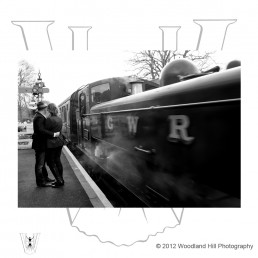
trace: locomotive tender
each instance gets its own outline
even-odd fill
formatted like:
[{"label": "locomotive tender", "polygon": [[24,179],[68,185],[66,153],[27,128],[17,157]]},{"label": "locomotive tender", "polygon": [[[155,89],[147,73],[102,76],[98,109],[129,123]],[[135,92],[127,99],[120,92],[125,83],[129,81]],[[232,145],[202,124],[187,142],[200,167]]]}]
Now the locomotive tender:
[{"label": "locomotive tender", "polygon": [[[195,69],[189,70],[188,63],[183,61],[179,61],[176,68],[181,67],[173,74],[173,64],[165,67],[161,75],[161,87],[155,83],[130,77],[122,77],[103,80],[83,86],[76,91],[67,99],[59,105],[63,120],[63,134],[106,172],[148,206],[153,207],[240,207],[240,67],[206,75],[198,73]],[[187,72],[178,70],[184,70],[185,65]]]}]

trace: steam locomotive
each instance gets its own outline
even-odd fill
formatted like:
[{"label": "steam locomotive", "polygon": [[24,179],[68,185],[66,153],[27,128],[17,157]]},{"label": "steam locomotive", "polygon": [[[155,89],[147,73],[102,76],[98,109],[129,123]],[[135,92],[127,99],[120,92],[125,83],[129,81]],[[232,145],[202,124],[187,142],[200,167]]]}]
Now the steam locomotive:
[{"label": "steam locomotive", "polygon": [[63,121],[63,133],[70,142],[80,148],[89,158],[146,205],[152,207],[240,207],[240,67],[235,67],[218,73],[218,68],[202,73],[188,60],[179,59],[173,61],[165,67],[161,74],[160,85],[153,82],[132,77],[121,77],[102,80],[83,86],[77,90],[67,99],[59,105]]}]

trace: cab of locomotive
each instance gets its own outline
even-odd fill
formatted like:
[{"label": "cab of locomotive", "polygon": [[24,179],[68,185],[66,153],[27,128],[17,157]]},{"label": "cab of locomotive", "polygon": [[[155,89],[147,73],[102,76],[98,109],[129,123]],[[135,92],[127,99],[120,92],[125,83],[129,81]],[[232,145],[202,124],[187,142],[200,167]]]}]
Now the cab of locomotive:
[{"label": "cab of locomotive", "polygon": [[90,107],[112,100],[118,99],[121,98],[140,93],[159,87],[158,83],[151,82],[128,76],[129,77],[113,78],[109,79],[98,84],[94,84],[89,86],[89,99]]},{"label": "cab of locomotive", "polygon": [[92,86],[90,90],[90,97],[91,107],[97,104],[101,104],[101,103],[120,98],[140,93],[144,91],[144,81],[139,80],[129,81],[129,82],[121,80],[120,82],[110,83],[105,83],[98,85]]}]

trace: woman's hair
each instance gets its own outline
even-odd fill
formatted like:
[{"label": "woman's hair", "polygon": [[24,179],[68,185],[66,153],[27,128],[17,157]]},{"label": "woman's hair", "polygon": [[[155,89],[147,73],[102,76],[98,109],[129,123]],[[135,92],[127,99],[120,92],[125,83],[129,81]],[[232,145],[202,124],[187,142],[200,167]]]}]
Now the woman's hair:
[{"label": "woman's hair", "polygon": [[59,111],[57,107],[54,103],[50,103],[47,108],[48,108],[49,113],[50,111],[51,116],[57,116],[59,112]]}]

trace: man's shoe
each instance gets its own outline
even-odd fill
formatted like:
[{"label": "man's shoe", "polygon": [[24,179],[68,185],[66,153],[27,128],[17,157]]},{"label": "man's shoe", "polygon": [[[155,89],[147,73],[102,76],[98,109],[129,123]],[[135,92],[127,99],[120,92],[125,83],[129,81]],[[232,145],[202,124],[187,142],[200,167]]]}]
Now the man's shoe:
[{"label": "man's shoe", "polygon": [[55,179],[46,178],[45,181],[49,183],[52,183],[56,181]]},{"label": "man's shoe", "polygon": [[36,184],[40,187],[48,187],[52,186],[52,183],[48,182],[44,182],[46,183]]}]

